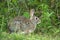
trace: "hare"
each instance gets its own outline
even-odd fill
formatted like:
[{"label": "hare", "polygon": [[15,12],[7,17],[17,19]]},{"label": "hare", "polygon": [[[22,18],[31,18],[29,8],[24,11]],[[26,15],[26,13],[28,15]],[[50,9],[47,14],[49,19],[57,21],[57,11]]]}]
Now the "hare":
[{"label": "hare", "polygon": [[17,32],[27,34],[28,33],[32,33],[36,28],[36,26],[39,22],[40,24],[40,21],[38,17],[34,16],[34,14],[35,10],[33,9],[31,9],[30,12],[30,18],[29,19],[22,16],[18,16],[12,19],[8,22],[8,27],[11,33],[14,32],[15,32],[19,33]]}]

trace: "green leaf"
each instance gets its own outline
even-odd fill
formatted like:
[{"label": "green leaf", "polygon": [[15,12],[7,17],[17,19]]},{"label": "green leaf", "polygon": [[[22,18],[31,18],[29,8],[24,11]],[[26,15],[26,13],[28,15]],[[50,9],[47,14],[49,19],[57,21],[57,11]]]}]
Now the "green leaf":
[{"label": "green leaf", "polygon": [[30,18],[30,16],[28,12],[24,12],[23,16],[27,18]]}]

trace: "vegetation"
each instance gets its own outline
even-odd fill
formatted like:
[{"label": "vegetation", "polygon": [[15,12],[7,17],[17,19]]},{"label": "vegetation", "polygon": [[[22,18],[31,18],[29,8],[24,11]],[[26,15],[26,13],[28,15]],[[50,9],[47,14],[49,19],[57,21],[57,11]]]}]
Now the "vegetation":
[{"label": "vegetation", "polygon": [[34,34],[24,35],[20,34],[22,35],[14,33],[12,34],[6,34],[5,32],[0,35],[0,40],[60,40],[59,36],[54,37],[50,35],[42,35]]},{"label": "vegetation", "polygon": [[[60,10],[59,12],[60,8],[60,0],[0,0],[0,39],[3,40],[60,40],[60,37],[59,39],[60,36],[59,37],[60,34]],[[23,35],[12,33],[14,34],[9,34],[8,31],[7,25],[9,20],[17,16],[21,16],[22,15],[28,18],[30,17],[28,13],[29,13],[29,9],[30,9],[33,8],[35,9],[35,15],[39,17],[41,21],[41,23],[37,25],[36,30],[35,29],[34,33],[27,35]],[[26,36],[26,37],[25,38],[25,36]]]}]

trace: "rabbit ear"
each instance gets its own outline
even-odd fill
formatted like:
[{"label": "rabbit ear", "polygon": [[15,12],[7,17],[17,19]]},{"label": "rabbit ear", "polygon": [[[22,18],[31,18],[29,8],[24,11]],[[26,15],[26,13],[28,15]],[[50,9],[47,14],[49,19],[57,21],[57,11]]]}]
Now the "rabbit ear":
[{"label": "rabbit ear", "polygon": [[30,11],[30,21],[32,19],[35,11],[36,10],[32,9]]}]

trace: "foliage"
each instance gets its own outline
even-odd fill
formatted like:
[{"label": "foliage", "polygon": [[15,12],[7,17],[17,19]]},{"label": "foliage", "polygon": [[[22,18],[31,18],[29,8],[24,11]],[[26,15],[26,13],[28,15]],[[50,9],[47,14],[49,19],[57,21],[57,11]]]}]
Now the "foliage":
[{"label": "foliage", "polygon": [[[40,18],[41,22],[40,24],[37,24],[37,26],[35,32],[34,33],[39,33],[40,34],[41,33],[41,34],[51,34],[51,35],[57,35],[60,34],[60,11],[59,10],[60,10],[60,5],[59,4],[60,4],[60,0],[44,0],[44,1],[43,0],[0,0],[0,32],[7,32],[8,31],[7,29],[9,29],[7,28],[8,21],[12,18],[16,17],[16,16],[22,16],[22,15],[25,16],[26,18],[29,18],[30,17],[28,13],[29,12],[29,9],[34,8],[35,9],[35,15],[38,16]],[[6,37],[6,35],[4,34],[2,35],[3,37],[2,37],[2,40],[4,40],[4,38],[7,40],[5,37]],[[18,39],[20,37],[16,38],[16,40],[20,40]],[[10,34],[9,37],[7,36],[7,38],[9,39],[10,36]],[[25,37],[22,38],[22,40],[25,39]],[[34,40],[30,38],[29,40]],[[15,38],[10,40],[14,40]],[[13,38],[14,36],[10,38]],[[36,36],[34,36],[34,39]],[[5,37],[4,36],[5,35]],[[39,36],[39,37],[41,37]],[[38,38],[40,40],[40,39]],[[11,34],[12,35],[12,34]],[[32,37],[32,36],[31,36]],[[43,37],[42,37],[43,38]],[[47,39],[46,40],[47,40]]]},{"label": "foliage", "polygon": [[26,18],[30,18],[30,16],[28,12],[24,12],[23,16]]}]

